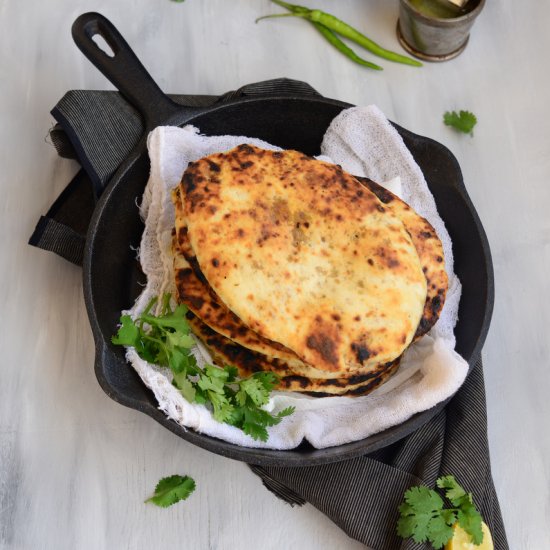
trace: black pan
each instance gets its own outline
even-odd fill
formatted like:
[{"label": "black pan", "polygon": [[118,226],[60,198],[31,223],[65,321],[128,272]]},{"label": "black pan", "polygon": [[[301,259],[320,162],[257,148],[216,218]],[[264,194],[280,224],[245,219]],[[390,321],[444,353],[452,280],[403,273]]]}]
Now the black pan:
[{"label": "black pan", "polygon": [[[114,175],[98,201],[88,232],[83,270],[85,299],[96,347],[95,372],[101,387],[115,401],[145,413],[185,440],[221,455],[255,464],[287,466],[302,466],[327,463],[352,458],[389,445],[420,427],[442,409],[444,403],[414,416],[402,424],[362,440],[318,451],[306,443],[291,451],[262,450],[240,447],[181,427],[158,410],[153,394],[145,387],[132,367],[125,362],[123,349],[110,344],[110,337],[116,330],[121,310],[129,308],[140,293],[143,276],[132,249],[139,244],[143,227],[135,204],[141,196],[149,174],[149,163],[144,139]],[[283,148],[296,149],[310,155],[319,154],[322,137],[331,120],[350,104],[317,96],[280,95],[244,98],[202,109],[189,109],[176,104],[163,94],[113,25],[100,14],[90,13],[79,16],[72,28],[74,41],[85,55],[143,115],[147,131],[158,125],[181,125],[191,123],[207,135],[234,134],[260,138]],[[455,157],[443,145],[394,125],[423,171],[454,244],[455,269],[463,284],[463,291],[456,330],[457,350],[472,366],[479,356],[489,326],[494,297],[493,274],[490,252],[485,233],[464,186],[460,169]],[[97,34],[101,35],[114,51],[114,57],[107,56],[91,38]]]}]

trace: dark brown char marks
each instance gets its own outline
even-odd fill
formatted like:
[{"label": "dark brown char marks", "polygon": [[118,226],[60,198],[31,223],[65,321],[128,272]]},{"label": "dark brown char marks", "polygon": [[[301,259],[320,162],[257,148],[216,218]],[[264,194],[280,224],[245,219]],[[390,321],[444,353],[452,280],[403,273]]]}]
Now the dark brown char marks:
[{"label": "dark brown char marks", "polygon": [[[368,331],[377,321],[363,314],[366,310],[393,311],[388,333],[409,330],[412,339],[425,299],[425,283],[411,239],[398,219],[378,197],[340,167],[318,161],[296,151],[273,152],[244,144],[229,151],[208,156],[190,165],[182,183],[183,216],[189,229],[190,246],[195,253],[200,270],[220,300],[251,330],[270,341],[277,340],[313,369],[326,372],[327,378],[369,369],[402,353],[404,347],[399,339],[382,335],[383,341],[369,350],[368,360],[358,361],[358,354],[351,352],[349,344],[357,339],[357,332]],[[341,300],[345,311],[341,322],[329,316],[340,307],[332,303],[335,286],[346,298]],[[325,321],[322,327],[310,326],[317,310],[323,312]],[[373,292],[371,288],[392,284],[391,292]],[[372,274],[377,283],[364,284],[373,277],[354,277],[353,273]],[[190,262],[198,278],[197,263]],[[302,285],[302,279],[310,281],[311,285]],[[396,248],[389,245],[391,239],[397,243]],[[415,323],[404,324],[411,316]],[[359,313],[361,321],[352,321]],[[383,235],[386,228],[393,234]],[[364,306],[357,305],[357,296]],[[335,265],[344,266],[339,272]],[[330,291],[322,293],[326,285]]]},{"label": "dark brown char marks", "polygon": [[267,371],[275,372],[280,377],[279,390],[305,392],[316,397],[338,395],[347,395],[351,397],[367,394],[394,373],[399,364],[399,358],[392,362],[380,366],[370,374],[331,379],[318,379],[296,374],[292,370],[284,361],[270,358],[241,346],[217,333],[190,312],[186,315],[194,334],[198,337],[208,350],[218,366],[232,365],[237,368],[241,377],[247,377],[256,372]]},{"label": "dark brown char marks", "polygon": [[[365,381],[335,395],[337,395],[348,397],[361,397],[367,395],[376,389],[390,378],[398,370],[400,362],[400,357],[393,362],[390,363],[388,368],[374,377],[369,378]],[[329,397],[336,394],[326,392],[327,386],[322,386],[319,391],[306,393],[314,397]]]},{"label": "dark brown char marks", "polygon": [[290,350],[286,350],[283,345],[265,339],[244,325],[240,319],[225,306],[208,284],[198,264],[191,248],[188,243],[186,231],[179,231],[177,241],[173,243],[174,254],[182,254],[190,267],[175,268],[178,303],[183,303],[209,326],[214,328],[222,334],[233,340],[237,340],[242,343],[253,348],[270,349],[276,354],[278,352],[282,355],[297,358]]},{"label": "dark brown char marks", "polygon": [[[181,198],[178,189],[173,194],[173,200],[178,218],[177,227],[177,235],[173,233],[173,246],[175,277],[178,303],[183,303],[209,326],[222,335],[245,347],[262,352],[261,358],[269,360],[286,358],[287,363],[294,372],[295,380],[291,384],[294,388],[300,377],[319,379],[329,374],[325,371],[321,372],[304,363],[282,345],[276,342],[267,341],[248,327],[232,312],[221,301],[209,285],[197,262],[196,258],[188,240],[187,229],[181,222]],[[354,373],[354,384],[369,378],[379,371],[379,365],[373,368],[364,369]],[[328,385],[334,384],[339,388],[343,383],[336,372],[331,375],[337,382],[326,381]],[[339,314],[333,313],[329,317],[334,321],[339,322],[341,318]],[[285,217],[285,207],[283,203],[278,208],[280,216]],[[298,217],[306,226],[310,222],[305,221],[303,216]],[[341,376],[352,376],[347,374]]]}]

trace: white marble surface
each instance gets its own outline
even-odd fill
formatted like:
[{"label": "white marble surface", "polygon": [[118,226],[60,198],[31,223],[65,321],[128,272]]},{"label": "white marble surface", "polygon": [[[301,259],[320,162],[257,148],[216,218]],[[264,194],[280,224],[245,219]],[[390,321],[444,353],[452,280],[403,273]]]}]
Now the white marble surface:
[{"label": "white marble surface", "polygon": [[[72,44],[69,27],[78,14],[95,9],[113,20],[165,91],[215,94],[254,81],[282,76],[304,79],[327,96],[359,104],[375,103],[398,124],[446,144],[460,161],[467,186],[488,233],[494,257],[497,296],[494,317],[484,354],[493,473],[512,550],[550,548],[550,398],[549,350],[550,302],[548,275],[550,268],[550,135],[548,119],[550,32],[550,3],[512,1],[488,2],[465,53],[453,62],[416,69],[384,63],[386,70],[380,74],[356,67],[324,44],[302,21],[286,19],[254,25],[255,17],[275,10],[268,0],[187,0],[182,5],[165,0],[52,0],[48,2],[0,0],[0,305],[3,309],[0,336],[0,549],[184,548],[189,549],[350,549],[361,548],[312,506],[292,509],[273,497],[243,464],[215,456],[182,441],[144,415],[117,405],[102,392],[93,374],[93,345],[82,297],[80,270],[51,254],[25,245],[39,215],[44,213],[77,168],[75,164],[58,158],[45,137],[52,121],[48,111],[67,89],[111,87]],[[397,0],[310,0],[309,5],[326,9],[365,29],[374,38],[396,49]],[[160,477],[178,472],[194,476],[199,487],[190,501],[164,511],[142,504]],[[474,111],[480,120],[474,138],[457,135],[441,123],[443,111],[464,108]]]}]

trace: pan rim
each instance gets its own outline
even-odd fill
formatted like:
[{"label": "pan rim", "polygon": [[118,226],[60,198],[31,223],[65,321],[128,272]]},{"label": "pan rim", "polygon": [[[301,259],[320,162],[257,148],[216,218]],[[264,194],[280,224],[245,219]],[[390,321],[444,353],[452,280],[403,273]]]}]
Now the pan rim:
[{"label": "pan rim", "polygon": [[[109,352],[108,344],[99,324],[94,303],[92,273],[94,258],[94,238],[110,199],[127,172],[145,153],[143,139],[127,160],[119,168],[109,182],[98,202],[89,226],[86,242],[83,266],[83,284],[85,300],[96,349],[95,372],[99,383],[107,395],[119,403],[147,414],[175,434],[196,445],[220,455],[258,465],[280,465],[298,467],[325,464],[353,458],[387,446],[415,431],[443,409],[450,398],[430,409],[416,414],[401,424],[360,440],[333,447],[308,451],[295,449],[288,450],[260,449],[252,447],[243,447],[182,427],[158,409],[149,404],[114,390],[102,372]],[[471,354],[467,360],[471,370],[480,353],[488,331],[494,302],[494,284],[492,263],[489,245],[484,229],[464,185],[457,160],[447,148],[435,140],[418,135],[392,123],[401,135],[414,140],[420,140],[427,146],[434,147],[451,161],[459,176],[456,187],[472,217],[475,228],[480,238],[488,281],[487,296],[481,328]],[[198,117],[245,104],[268,101],[275,104],[279,102],[298,101],[336,107],[342,109],[354,106],[348,103],[320,96],[298,96],[286,94],[282,95],[245,97],[230,102],[217,104],[194,114],[180,125],[191,123]]]}]

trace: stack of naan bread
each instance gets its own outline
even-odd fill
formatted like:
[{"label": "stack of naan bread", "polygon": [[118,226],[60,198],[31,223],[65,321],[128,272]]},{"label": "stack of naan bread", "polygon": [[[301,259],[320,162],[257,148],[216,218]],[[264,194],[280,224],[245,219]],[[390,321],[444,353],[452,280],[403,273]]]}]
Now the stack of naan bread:
[{"label": "stack of naan bread", "polygon": [[311,158],[297,151],[271,151],[244,144],[229,151],[205,157],[189,165],[173,195],[176,214],[173,247],[177,300],[188,307],[191,327],[219,365],[234,365],[243,377],[257,371],[275,371],[281,378],[279,390],[306,392],[316,395],[364,395],[388,379],[397,369],[403,352],[435,324],[443,307],[447,286],[442,246],[432,226],[396,196],[370,180],[352,176],[338,166]]}]

